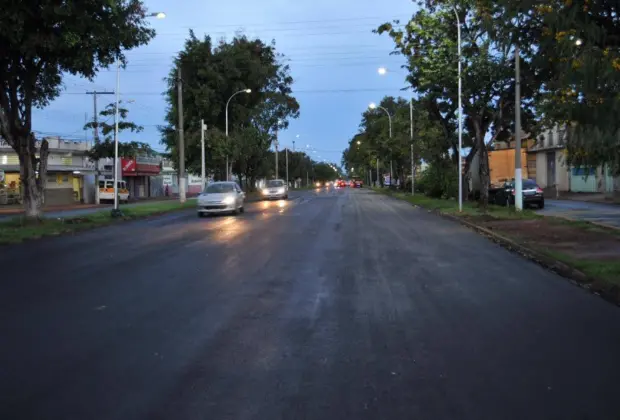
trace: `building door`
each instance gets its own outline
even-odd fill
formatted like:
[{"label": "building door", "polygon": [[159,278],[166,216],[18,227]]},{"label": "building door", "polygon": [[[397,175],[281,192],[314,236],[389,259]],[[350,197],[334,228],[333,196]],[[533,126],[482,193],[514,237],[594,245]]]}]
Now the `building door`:
[{"label": "building door", "polygon": [[547,187],[554,187],[556,183],[556,170],[555,172],[556,167],[555,152],[546,152],[547,164]]}]

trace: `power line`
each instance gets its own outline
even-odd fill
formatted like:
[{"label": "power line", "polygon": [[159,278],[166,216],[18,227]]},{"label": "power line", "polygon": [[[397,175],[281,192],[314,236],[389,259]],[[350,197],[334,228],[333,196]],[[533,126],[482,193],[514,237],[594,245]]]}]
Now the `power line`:
[{"label": "power line", "polygon": [[[361,88],[339,89],[302,89],[298,90],[294,89],[292,94],[301,93],[329,93],[334,92],[338,93],[353,92],[362,92],[385,91],[401,91],[404,87],[389,87],[385,88]],[[123,95],[130,96],[162,95],[165,93],[163,92],[123,92]],[[64,92],[64,94],[71,95],[82,95],[84,92]]]},{"label": "power line", "polygon": [[[257,23],[249,24],[251,23],[241,24],[228,24],[212,25],[212,27],[226,27],[245,26],[276,25],[301,24],[310,23],[340,22],[350,21],[367,20],[375,20],[377,21],[386,20],[386,21],[398,19],[409,19],[411,15],[405,16],[404,14],[402,15],[387,17],[370,16],[366,17],[356,17],[340,18],[332,19],[310,20],[291,21],[287,21],[264,23]],[[187,28],[201,27],[199,26],[184,26]]]}]

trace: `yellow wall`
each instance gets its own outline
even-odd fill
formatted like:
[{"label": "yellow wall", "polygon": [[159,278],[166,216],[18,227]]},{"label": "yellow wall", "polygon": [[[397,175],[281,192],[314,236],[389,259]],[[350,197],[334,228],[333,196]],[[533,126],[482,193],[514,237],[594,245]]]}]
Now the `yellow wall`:
[{"label": "yellow wall", "polygon": [[[497,150],[489,152],[490,181],[492,185],[502,183],[507,180],[513,179],[515,174],[515,149],[507,149],[503,150]],[[526,151],[522,149],[521,163],[522,167],[522,176],[524,179],[528,177],[527,164],[527,156]]]}]

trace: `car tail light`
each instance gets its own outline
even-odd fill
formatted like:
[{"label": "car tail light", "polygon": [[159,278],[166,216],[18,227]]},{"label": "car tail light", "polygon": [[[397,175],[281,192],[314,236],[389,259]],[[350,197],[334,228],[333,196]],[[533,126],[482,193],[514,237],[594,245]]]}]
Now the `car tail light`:
[{"label": "car tail light", "polygon": [[539,187],[536,188],[536,193],[538,194],[542,194],[543,192],[543,190]]},{"label": "car tail light", "polygon": [[513,195],[515,195],[515,191],[513,188],[511,191],[512,196]]}]

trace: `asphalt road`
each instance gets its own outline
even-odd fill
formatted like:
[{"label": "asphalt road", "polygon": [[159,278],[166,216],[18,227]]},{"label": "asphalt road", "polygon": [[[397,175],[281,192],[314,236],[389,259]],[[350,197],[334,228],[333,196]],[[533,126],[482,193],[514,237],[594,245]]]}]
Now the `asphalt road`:
[{"label": "asphalt road", "polygon": [[547,215],[567,217],[573,219],[600,223],[620,228],[620,205],[590,202],[567,200],[554,200],[546,199],[544,209],[537,212]]},{"label": "asphalt road", "polygon": [[620,309],[454,223],[391,198],[363,190],[305,193],[287,202],[252,203],[244,215],[197,219],[193,211],[0,249],[1,284],[0,303],[0,419],[270,419],[520,419],[617,419],[620,382]]}]

